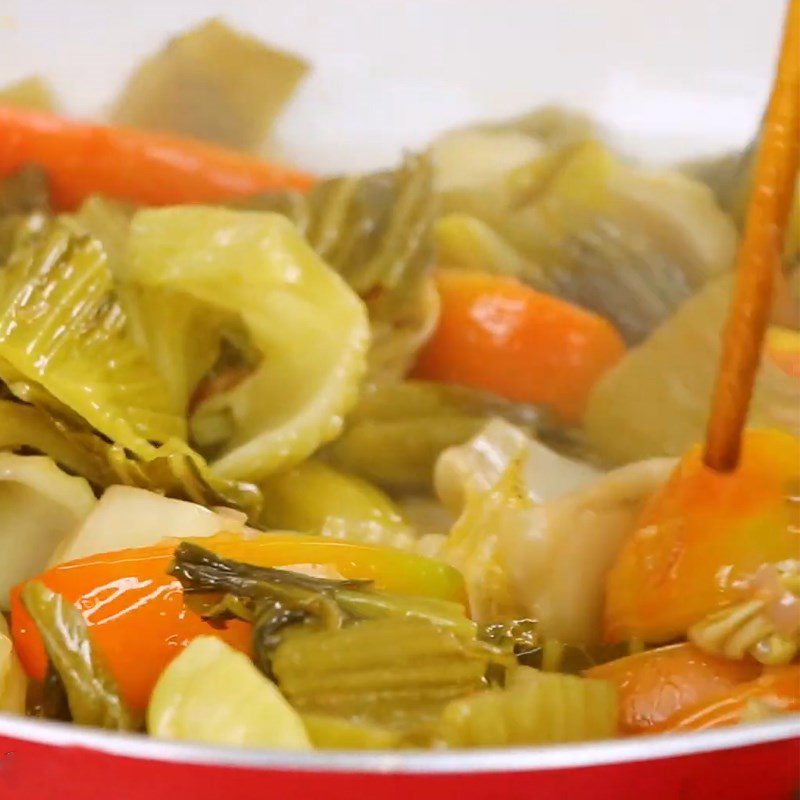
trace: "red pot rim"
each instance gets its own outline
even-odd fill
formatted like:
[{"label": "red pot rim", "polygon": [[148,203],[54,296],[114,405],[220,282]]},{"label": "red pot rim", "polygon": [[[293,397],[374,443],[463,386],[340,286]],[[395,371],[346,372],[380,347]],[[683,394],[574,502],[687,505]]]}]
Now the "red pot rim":
[{"label": "red pot rim", "polygon": [[333,751],[306,753],[226,747],[164,741],[140,735],[109,732],[56,722],[29,719],[0,713],[0,736],[56,747],[82,747],[113,755],[180,764],[207,764],[248,768],[317,772],[440,774],[547,770],[657,760],[757,745],[800,737],[800,714],[785,715],[777,719],[703,732],[610,740],[577,744],[471,750],[367,752]]}]

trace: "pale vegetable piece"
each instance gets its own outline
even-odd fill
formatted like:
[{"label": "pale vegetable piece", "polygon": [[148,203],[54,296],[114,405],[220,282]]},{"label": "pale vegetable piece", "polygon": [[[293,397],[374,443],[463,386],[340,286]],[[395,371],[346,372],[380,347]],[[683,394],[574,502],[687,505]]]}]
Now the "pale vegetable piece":
[{"label": "pale vegetable piece", "polygon": [[163,672],[153,691],[147,713],[147,729],[150,734],[159,738],[222,745],[272,748],[286,750],[310,750],[312,746],[300,716],[283,697],[277,687],[259,671],[247,657],[214,636],[202,636],[195,639]]},{"label": "pale vegetable piece", "polygon": [[509,577],[517,600],[525,611],[525,616],[540,620],[541,635],[571,644],[589,644],[597,642],[601,631],[606,574],[623,542],[634,529],[642,509],[650,497],[666,480],[675,466],[672,459],[653,459],[617,469],[576,491],[534,509],[519,528],[501,528],[498,537],[497,557]]},{"label": "pale vegetable piece", "polygon": [[9,106],[39,111],[52,111],[56,109],[55,97],[48,83],[38,75],[30,75],[0,89],[0,106]]},{"label": "pale vegetable piece", "polygon": [[69,475],[59,469],[50,458],[43,456],[25,456],[0,452],[0,608],[8,608],[9,592],[14,585],[33,576],[42,570],[64,538],[90,513],[96,501],[89,485],[83,478]]},{"label": "pale vegetable piece", "polygon": [[322,714],[304,714],[302,718],[309,736],[315,748],[330,750],[381,750],[397,748],[403,739],[399,732],[375,725]]},{"label": "pale vegetable piece", "polygon": [[483,747],[582,741],[609,738],[615,735],[617,726],[618,704],[616,688],[609,682],[562,674],[542,673],[522,666],[514,673],[505,689],[493,689],[454,701],[445,709],[437,728],[438,737],[450,747]]},{"label": "pale vegetable piece", "polygon": [[438,319],[439,306],[438,295],[430,277],[434,254],[431,231],[436,209],[430,160],[425,156],[408,155],[395,170],[363,175],[346,175],[317,182],[307,193],[293,192],[269,193],[240,201],[237,205],[248,208],[275,211],[288,217],[322,259],[341,275],[367,305],[373,333],[369,357],[369,380],[382,382],[401,378],[412,364],[417,351],[432,333]]},{"label": "pale vegetable piece", "polygon": [[[631,351],[596,384],[590,396],[584,420],[585,432],[590,445],[606,459],[616,464],[654,456],[679,456],[703,438],[721,351],[720,335],[731,299],[732,279],[726,276],[712,282],[685,303],[642,344]],[[766,358],[758,376],[748,421],[750,427],[776,427],[797,435],[800,431],[800,383]]]},{"label": "pale vegetable piece", "polygon": [[441,557],[461,570],[467,583],[473,617],[484,623],[524,618],[537,619],[541,635],[564,643],[581,645],[597,642],[601,626],[605,576],[626,536],[632,531],[641,508],[654,491],[665,481],[674,463],[668,459],[633,464],[604,475],[574,491],[539,505],[531,499],[524,474],[525,452],[522,448],[494,486],[487,490],[468,490],[464,509],[441,552]]},{"label": "pale vegetable piece", "polygon": [[25,713],[27,682],[24,672],[13,650],[13,645],[5,618],[0,613],[0,712],[7,712],[21,715]]},{"label": "pale vegetable piece", "polygon": [[492,243],[484,229],[481,238],[493,271],[505,266],[537,288],[557,295],[609,318],[631,344],[640,341],[685,299],[711,277],[730,268],[737,243],[733,222],[718,208],[708,187],[677,173],[649,171],[623,163],[597,141],[587,141],[573,147],[552,152],[521,167],[481,190],[457,189],[443,195],[444,212],[461,214],[461,226],[447,231],[450,262],[469,251],[469,241],[475,239],[475,224],[463,225],[463,218],[480,220],[502,238],[502,244]]},{"label": "pale vegetable piece", "polygon": [[292,530],[305,533],[335,535],[339,530],[344,534],[339,538],[347,538],[346,531],[350,525],[398,532],[409,528],[399,510],[388,496],[362,479],[339,471],[321,462],[308,460],[287,471],[269,478],[260,485],[265,503],[261,521],[266,528]]},{"label": "pale vegetable piece", "polygon": [[186,206],[138,212],[132,222],[128,253],[128,279],[144,286],[174,290],[215,308],[238,315],[264,358],[257,370],[232,389],[212,397],[198,408],[197,415],[228,415],[234,433],[211,466],[222,477],[259,479],[296,463],[341,432],[343,416],[356,400],[359,382],[364,372],[369,330],[365,306],[334,271],[315,254],[286,219],[276,214],[234,211],[220,208]]},{"label": "pale vegetable piece", "polygon": [[168,42],[162,50],[145,60],[129,79],[112,112],[112,121],[119,124],[178,133],[241,148],[256,148],[261,145],[271,125],[309,69],[308,63],[298,56],[266,45],[250,36],[237,32],[217,18],[202,23]]},{"label": "pale vegetable piece", "polygon": [[529,436],[521,429],[502,419],[497,418],[492,420],[474,437],[462,445],[446,449],[437,460],[434,475],[434,482],[437,495],[447,509],[454,513],[460,513],[470,492],[487,492],[497,483],[515,459],[522,459],[522,478],[527,498],[536,503],[548,501],[584,487],[600,475],[598,470],[586,464],[561,455]]},{"label": "pale vegetable piece", "polygon": [[152,491],[126,486],[111,486],[103,495],[79,527],[63,542],[50,559],[51,564],[81,559],[91,555],[125,549],[152,546],[168,538],[202,538],[222,532],[247,531],[242,519],[210,509],[198,504],[165,497]]},{"label": "pale vegetable piece", "polygon": [[444,134],[435,141],[430,149],[430,156],[434,169],[436,190],[444,192],[467,187],[474,188],[496,181],[512,170],[544,154],[546,148],[534,137],[515,130],[495,130],[463,129]]}]

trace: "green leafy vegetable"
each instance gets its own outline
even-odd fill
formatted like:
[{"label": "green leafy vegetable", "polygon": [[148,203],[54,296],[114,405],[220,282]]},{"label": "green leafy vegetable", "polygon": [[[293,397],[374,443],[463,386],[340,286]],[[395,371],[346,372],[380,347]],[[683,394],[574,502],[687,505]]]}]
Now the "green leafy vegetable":
[{"label": "green leafy vegetable", "polygon": [[280,644],[287,629],[299,625],[314,629],[337,629],[357,621],[392,617],[421,619],[464,636],[475,637],[476,629],[460,604],[438,599],[411,597],[372,590],[368,582],[331,580],[308,576],[290,570],[260,567],[222,558],[195,544],[184,542],[178,546],[170,573],[180,579],[190,600],[203,616],[209,619],[223,619],[233,616],[252,622],[255,660],[266,674],[272,674],[271,662],[275,648]]},{"label": "green leafy vegetable", "polygon": [[367,388],[349,418],[345,433],[325,450],[325,455],[332,464],[390,490],[407,491],[431,491],[435,461],[446,448],[465,442],[476,434],[492,416],[500,416],[531,429],[544,419],[533,407],[511,403],[487,394],[464,388],[420,381],[406,381]]},{"label": "green leafy vegetable", "polygon": [[340,630],[314,631],[298,630],[286,636],[274,653],[273,670],[281,689],[295,706],[304,713],[327,714],[402,729],[419,726],[435,717],[447,701],[478,690],[486,684],[484,676],[494,655],[493,651],[475,640],[466,639],[421,619],[392,617],[362,622]]},{"label": "green leafy vegetable", "polygon": [[155,448],[153,457],[142,459],[134,457],[119,445],[107,441],[83,421],[72,416],[62,417],[48,410],[0,399],[0,449],[33,450],[47,455],[70,471],[83,476],[98,488],[121,484],[148,489],[209,506],[220,505],[241,509],[252,519],[258,519],[262,501],[260,492],[254,484],[228,480],[215,475],[200,456],[189,449],[174,442]]},{"label": "green leafy vegetable", "polygon": [[221,453],[213,462],[214,471],[223,477],[259,479],[302,460],[321,444],[338,435],[343,415],[355,401],[359,381],[364,371],[369,332],[363,305],[332,270],[312,252],[286,220],[278,215],[189,206],[139,211],[134,217],[129,237],[126,280],[144,287],[175,291],[203,305],[239,317],[265,360],[240,384],[203,402],[195,412],[200,418],[220,417],[229,419],[232,436],[220,445]]},{"label": "green leafy vegetable", "polygon": [[155,450],[150,441],[165,442],[175,437],[185,438],[185,421],[170,403],[160,381],[127,333],[125,316],[114,295],[105,252],[96,240],[74,234],[65,223],[56,220],[46,225],[41,232],[15,247],[0,275],[0,376],[16,395],[15,384],[32,384],[39,398],[52,395],[56,409],[70,408],[102,433],[139,456],[151,456]]},{"label": "green leafy vegetable", "polygon": [[115,123],[150,129],[171,131],[239,148],[259,148],[271,125],[309,69],[307,62],[293,54],[270,47],[251,37],[237,32],[218,19],[211,19],[174,38],[160,51],[144,61],[129,79],[112,112],[112,119]]},{"label": "green leafy vegetable", "polygon": [[616,732],[618,711],[616,689],[611,683],[566,675],[540,673],[522,666],[513,675],[505,689],[494,689],[453,701],[444,711],[437,729],[438,737],[450,747],[501,746],[590,740],[612,737]]},{"label": "green leafy vegetable", "polygon": [[245,206],[276,211],[290,218],[320,256],[342,276],[367,304],[373,332],[373,340],[370,355],[370,374],[374,379],[385,380],[401,377],[411,365],[416,352],[431,334],[438,318],[438,298],[429,280],[433,257],[431,231],[436,208],[430,163],[426,157],[408,156],[398,170],[367,175],[334,178],[318,183],[305,195],[294,192],[261,195],[243,202]]},{"label": "green leafy vegetable", "polygon": [[[623,164],[597,142],[589,141],[550,153],[510,172],[487,187],[455,189],[444,194],[442,202],[446,214],[437,233],[444,252],[455,266],[474,266],[477,258],[486,259],[486,269],[511,272],[540,289],[560,296],[610,318],[630,343],[639,342],[706,280],[730,267],[735,247],[735,231],[731,222],[718,208],[707,188],[677,173],[654,173]],[[471,248],[477,241],[478,253]]]},{"label": "green leafy vegetable", "polygon": [[121,730],[137,730],[138,724],[120,696],[116,685],[92,645],[83,616],[73,605],[38,581],[33,581],[26,584],[22,591],[22,600],[41,634],[47,654],[62,680],[67,696],[72,719],[78,724]]},{"label": "green leafy vegetable", "polygon": [[283,697],[277,687],[255,668],[248,658],[215,637],[202,636],[197,638],[167,666],[154,688],[147,713],[147,726],[149,734],[166,739],[206,742],[210,744],[300,750],[312,749],[302,719]]},{"label": "green leafy vegetable", "polygon": [[126,204],[93,196],[82,205],[75,219],[76,223],[101,242],[108,256],[109,266],[115,278],[115,292],[127,317],[130,335],[143,351],[163,382],[175,406],[186,414],[193,391],[215,362],[221,346],[222,327],[226,319],[224,315],[186,295],[169,289],[139,285],[129,280],[125,260],[131,220],[135,210]]}]

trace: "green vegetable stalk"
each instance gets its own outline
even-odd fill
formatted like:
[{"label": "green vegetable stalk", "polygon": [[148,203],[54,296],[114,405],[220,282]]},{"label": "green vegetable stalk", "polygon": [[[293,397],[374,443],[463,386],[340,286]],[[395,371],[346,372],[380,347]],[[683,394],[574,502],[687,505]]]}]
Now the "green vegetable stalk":
[{"label": "green vegetable stalk", "polygon": [[[136,730],[141,726],[121,698],[115,682],[92,645],[83,616],[73,605],[38,581],[26,583],[21,595],[25,607],[37,626],[53,669],[63,685],[72,719],[78,724],[120,730]],[[56,678],[51,672],[50,682]]]}]

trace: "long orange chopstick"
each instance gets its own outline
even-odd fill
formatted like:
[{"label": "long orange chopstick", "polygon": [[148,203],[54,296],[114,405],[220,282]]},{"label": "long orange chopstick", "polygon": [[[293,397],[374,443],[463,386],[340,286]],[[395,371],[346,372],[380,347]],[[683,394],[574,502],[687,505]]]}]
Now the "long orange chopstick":
[{"label": "long orange chopstick", "polygon": [[800,156],[800,0],[789,0],[778,67],[764,123],[742,240],[737,255],[737,276],[731,309],[724,334],[722,357],[707,430],[704,460],[707,466],[719,472],[732,471],[738,464],[742,437],[769,317],[775,277],[779,268]]}]

